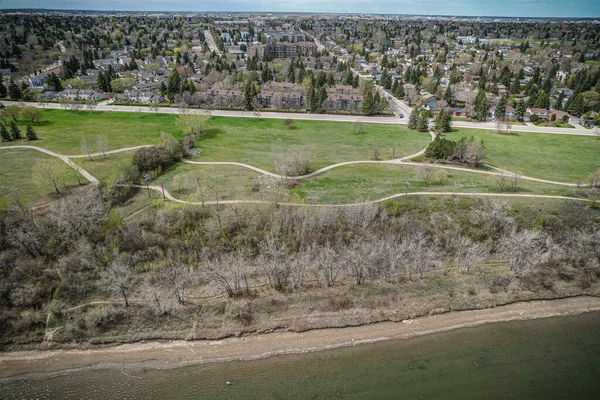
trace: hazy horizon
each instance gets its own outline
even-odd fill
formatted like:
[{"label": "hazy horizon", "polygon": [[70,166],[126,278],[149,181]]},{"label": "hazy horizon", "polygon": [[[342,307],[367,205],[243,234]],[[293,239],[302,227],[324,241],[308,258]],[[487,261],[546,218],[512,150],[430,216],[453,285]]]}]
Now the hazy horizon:
[{"label": "hazy horizon", "polygon": [[548,18],[596,18],[600,16],[600,2],[593,0],[578,0],[565,2],[557,0],[507,0],[503,2],[478,1],[474,0],[432,0],[428,3],[420,3],[410,0],[381,0],[371,5],[362,1],[350,0],[331,0],[326,3],[316,0],[290,0],[283,4],[260,0],[211,0],[199,2],[188,0],[165,1],[161,0],[105,0],[101,2],[85,0],[6,0],[0,4],[0,9],[33,9],[118,12],[261,12],[343,13],[388,14],[435,16],[495,17]]}]

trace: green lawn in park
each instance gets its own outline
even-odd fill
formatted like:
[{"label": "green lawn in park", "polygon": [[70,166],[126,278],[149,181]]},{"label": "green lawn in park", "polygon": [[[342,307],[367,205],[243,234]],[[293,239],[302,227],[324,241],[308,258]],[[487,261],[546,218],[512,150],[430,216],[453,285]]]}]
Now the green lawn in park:
[{"label": "green lawn in park", "polygon": [[499,134],[495,131],[476,129],[457,128],[445,135],[448,139],[457,140],[464,136],[468,139],[472,136],[479,140],[483,138],[487,151],[487,157],[484,162],[503,169],[533,177],[550,180],[575,183],[579,180],[584,181],[600,167],[600,141],[597,137],[589,136],[523,132],[517,132],[509,134]]},{"label": "green lawn in park", "polygon": [[[46,203],[57,199],[79,185],[74,170],[69,167],[61,161],[53,157],[31,149],[2,149],[0,152],[0,198],[3,198],[11,202],[15,201],[16,196],[20,197],[24,203],[30,206]],[[33,172],[36,162],[41,160],[56,160],[57,164],[62,172],[61,184],[59,185],[60,194],[56,194],[55,190],[50,182],[41,186],[34,183]],[[86,179],[80,176],[81,183],[88,183]]]},{"label": "green lawn in park", "polygon": [[391,159],[394,145],[396,146],[395,156],[400,157],[416,153],[425,147],[430,140],[429,134],[408,130],[405,125],[362,124],[362,133],[356,134],[352,122],[306,121],[295,121],[291,129],[285,126],[281,119],[260,119],[221,117],[213,117],[208,134],[195,141],[204,151],[196,160],[201,161],[233,161],[245,163],[274,172],[277,157],[301,153],[310,159],[313,170],[344,161],[369,160],[373,158],[373,152],[375,148],[379,149],[381,159]]},{"label": "green lawn in park", "polygon": [[[406,181],[410,181],[409,192],[473,192],[563,195],[569,188],[560,186],[527,181],[520,181],[515,191],[511,186],[511,181],[507,180],[504,192],[501,191],[497,177],[473,172],[453,171],[434,169],[426,180],[423,168],[411,166],[384,164],[359,164],[339,167],[308,179],[300,180],[289,191],[289,196],[285,198],[275,197],[282,202],[314,204],[345,204],[376,200],[406,191]],[[178,199],[195,202],[221,200],[257,200],[272,199],[272,193],[263,195],[254,191],[252,179],[261,175],[253,171],[237,166],[212,166],[185,164],[179,164],[167,171],[162,177],[162,182],[166,190]],[[151,183],[160,187],[160,178]]]}]

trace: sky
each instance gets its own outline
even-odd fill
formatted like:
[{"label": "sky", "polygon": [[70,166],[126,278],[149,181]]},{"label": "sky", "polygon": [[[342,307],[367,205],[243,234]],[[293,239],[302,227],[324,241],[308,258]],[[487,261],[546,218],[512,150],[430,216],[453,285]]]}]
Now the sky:
[{"label": "sky", "polygon": [[71,9],[82,10],[117,11],[246,11],[269,12],[311,12],[399,14],[480,16],[533,17],[600,17],[600,0],[420,0],[377,0],[373,1],[359,0],[286,0],[282,1],[272,0],[0,0],[0,9],[19,8],[41,8],[67,10]]}]

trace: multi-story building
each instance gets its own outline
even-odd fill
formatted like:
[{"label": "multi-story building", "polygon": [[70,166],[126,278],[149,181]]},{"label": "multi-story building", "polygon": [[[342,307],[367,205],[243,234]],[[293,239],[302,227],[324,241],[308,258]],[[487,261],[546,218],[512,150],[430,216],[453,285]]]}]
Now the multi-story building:
[{"label": "multi-story building", "polygon": [[298,42],[294,43],[288,42],[276,42],[272,41],[264,45],[252,45],[249,52],[249,57],[256,56],[262,58],[266,56],[272,58],[295,58],[300,55],[313,56],[316,52],[316,45],[312,42]]}]

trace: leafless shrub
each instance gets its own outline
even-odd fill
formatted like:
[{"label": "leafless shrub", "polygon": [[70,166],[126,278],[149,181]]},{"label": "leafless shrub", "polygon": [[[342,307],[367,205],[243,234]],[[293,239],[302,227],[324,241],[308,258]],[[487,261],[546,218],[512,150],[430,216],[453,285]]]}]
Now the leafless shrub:
[{"label": "leafless shrub", "polygon": [[433,166],[427,165],[423,165],[417,168],[417,175],[418,179],[422,180],[427,185],[429,181],[432,176],[435,169]]},{"label": "leafless shrub", "polygon": [[204,264],[204,268],[207,278],[218,286],[222,288],[225,293],[230,297],[236,297],[249,293],[249,287],[248,280],[252,272],[252,268],[248,262],[248,258],[243,252],[231,252],[220,257],[207,260]]},{"label": "leafless shrub", "polygon": [[343,264],[339,258],[338,252],[328,243],[322,246],[313,244],[311,248],[311,252],[318,266],[319,271],[323,277],[327,286],[329,287],[334,285],[343,269]]},{"label": "leafless shrub", "polygon": [[539,233],[527,230],[515,232],[504,235],[501,239],[501,248],[502,252],[508,259],[512,269],[516,277],[522,276],[525,271],[540,262],[541,258],[545,251],[544,242],[544,237]]},{"label": "leafless shrub", "polygon": [[76,238],[90,234],[97,231],[101,228],[102,222],[107,218],[107,211],[104,203],[102,200],[100,191],[93,189],[82,189],[69,196],[63,198],[53,207],[50,215],[50,219],[56,227],[61,238],[66,239]]},{"label": "leafless shrub", "polygon": [[106,158],[106,151],[108,150],[109,146],[109,140],[107,136],[103,135],[98,135],[96,138],[96,146],[99,151],[103,154],[103,158]]},{"label": "leafless shrub", "polygon": [[102,289],[111,293],[116,296],[122,297],[127,308],[129,305],[128,298],[134,288],[133,279],[134,279],[134,275],[130,265],[122,260],[117,259],[111,262],[107,270],[103,271],[99,284]]},{"label": "leafless shrub", "polygon": [[301,152],[296,152],[284,155],[280,155],[276,157],[276,167],[277,171],[281,176],[285,178],[299,176],[304,175],[310,172],[311,168],[311,164],[310,159],[307,155]]}]

